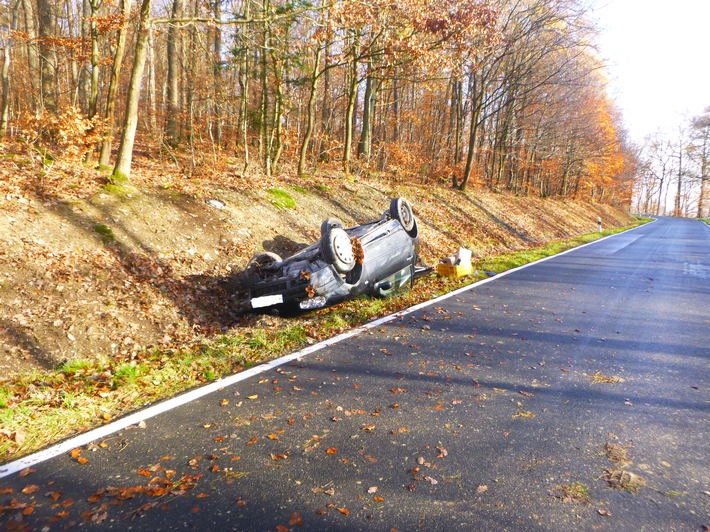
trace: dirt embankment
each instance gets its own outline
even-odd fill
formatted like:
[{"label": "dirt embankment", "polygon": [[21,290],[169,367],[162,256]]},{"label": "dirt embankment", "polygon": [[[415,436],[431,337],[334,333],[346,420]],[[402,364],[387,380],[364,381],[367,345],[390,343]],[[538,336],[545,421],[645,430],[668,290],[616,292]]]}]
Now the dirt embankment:
[{"label": "dirt embankment", "polygon": [[[265,249],[286,255],[318,239],[321,220],[331,215],[350,225],[376,217],[387,208],[391,196],[404,196],[412,202],[420,222],[424,260],[431,263],[465,245],[478,257],[527,247],[595,231],[598,215],[606,227],[626,225],[632,217],[609,206],[515,197],[471,191],[463,193],[441,187],[403,186],[388,187],[380,182],[332,180],[316,185],[283,181],[266,184],[237,180],[232,188],[207,186],[179,187],[138,183],[140,189],[126,195],[102,191],[82,200],[58,200],[12,192],[0,194],[0,375],[52,367],[68,359],[123,355],[152,346],[171,349],[212,338],[227,331],[238,335],[240,323],[234,304],[238,275],[252,254]],[[280,195],[272,193],[275,188],[285,191],[295,204],[289,207],[278,206]]]}]

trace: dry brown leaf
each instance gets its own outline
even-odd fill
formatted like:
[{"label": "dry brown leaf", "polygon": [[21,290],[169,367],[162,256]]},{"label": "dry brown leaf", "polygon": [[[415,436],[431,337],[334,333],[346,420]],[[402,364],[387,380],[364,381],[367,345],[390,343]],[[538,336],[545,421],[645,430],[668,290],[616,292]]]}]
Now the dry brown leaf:
[{"label": "dry brown leaf", "polygon": [[298,512],[294,512],[289,520],[289,525],[294,526],[303,526],[303,520],[301,516]]}]

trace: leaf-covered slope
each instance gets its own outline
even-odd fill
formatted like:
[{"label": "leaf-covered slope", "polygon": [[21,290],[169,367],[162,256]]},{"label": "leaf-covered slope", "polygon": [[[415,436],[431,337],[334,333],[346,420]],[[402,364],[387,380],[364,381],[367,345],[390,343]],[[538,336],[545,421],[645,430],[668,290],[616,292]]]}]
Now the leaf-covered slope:
[{"label": "leaf-covered slope", "polygon": [[[409,198],[420,221],[424,260],[432,264],[464,245],[480,256],[527,248],[551,241],[595,231],[598,215],[606,227],[628,224],[630,215],[607,206],[476,192],[462,193],[438,186],[399,186],[387,188],[380,182],[332,180],[316,185],[291,181],[252,182],[244,178],[229,188],[204,184],[158,187],[146,181],[127,193],[102,191],[83,199],[61,200],[23,193],[22,189],[3,191],[0,206],[0,371],[5,375],[34,368],[50,368],[65,360],[101,356],[125,358],[147,347],[179,348],[240,327],[240,318],[235,312],[239,274],[252,254],[265,249],[286,255],[318,239],[321,219],[333,215],[352,225],[379,216],[394,195]],[[284,191],[293,201],[293,207],[283,205],[284,194],[276,191]]]}]

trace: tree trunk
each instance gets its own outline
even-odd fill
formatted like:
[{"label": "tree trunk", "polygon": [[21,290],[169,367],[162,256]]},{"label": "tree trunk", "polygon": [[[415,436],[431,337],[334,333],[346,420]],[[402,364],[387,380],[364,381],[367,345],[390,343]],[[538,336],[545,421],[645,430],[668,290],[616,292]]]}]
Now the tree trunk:
[{"label": "tree trunk", "polygon": [[677,185],[677,190],[675,198],[674,212],[674,216],[678,217],[682,216],[681,207],[682,186],[683,182],[682,175],[683,150],[682,146],[679,149],[679,160],[678,164]]},{"label": "tree trunk", "polygon": [[[175,149],[179,143],[179,126],[180,110],[179,77],[178,38],[179,29],[174,21],[169,25],[167,43],[167,102],[168,106],[165,132],[167,144]],[[173,0],[172,12],[171,19],[177,19],[181,17],[183,12],[183,0]]]},{"label": "tree trunk", "polygon": [[90,15],[89,30],[91,46],[91,71],[89,92],[88,105],[88,115],[89,119],[93,119],[97,113],[97,106],[99,90],[99,54],[98,31],[94,17],[98,10],[99,4],[94,0],[86,0],[90,10]]},{"label": "tree trunk", "polygon": [[[0,100],[0,135],[4,135],[7,133],[9,120],[9,88],[10,78],[9,74],[12,55],[11,51],[13,46],[13,39],[11,33],[4,47],[4,59],[2,73],[2,94]],[[17,30],[18,26],[18,11],[21,0],[16,0],[12,10],[12,16],[10,28],[13,32]]]},{"label": "tree trunk", "polygon": [[38,111],[40,104],[38,97],[41,92],[41,70],[37,44],[35,24],[35,16],[33,0],[20,0],[22,4],[24,17],[24,30],[27,34],[26,44],[27,48],[27,56],[32,94],[31,96],[32,100],[33,111]]},{"label": "tree trunk", "polygon": [[[265,21],[262,28],[263,46],[261,53],[261,65],[260,73],[261,89],[262,93],[260,111],[259,146],[259,157],[265,167],[266,175],[271,177],[270,159],[267,146],[268,136],[268,119],[269,115],[268,110],[269,101],[268,92],[268,84],[267,51],[269,46],[268,29],[268,25]],[[268,6],[264,6],[264,15],[268,14]]]},{"label": "tree trunk", "polygon": [[[218,147],[221,146],[222,138],[221,93],[222,95],[222,63],[221,59],[222,43],[222,36],[220,26],[214,27],[213,54],[213,102],[212,104],[214,117],[213,134],[214,141]],[[215,0],[213,6],[213,11],[215,20],[221,20],[221,0]]]},{"label": "tree trunk", "polygon": [[372,137],[376,99],[378,87],[377,86],[377,81],[373,79],[372,75],[368,73],[366,84],[365,94],[363,104],[363,117],[361,134],[358,145],[358,157],[369,160],[371,155]]},{"label": "tree trunk", "polygon": [[[318,161],[328,162],[329,158],[329,140],[331,136],[331,131],[330,127],[331,117],[330,82],[331,78],[330,67],[330,52],[332,43],[330,39],[327,35],[324,46],[324,53],[323,96],[321,107],[321,136],[318,148]],[[324,17],[328,14],[324,12]]]},{"label": "tree trunk", "polygon": [[477,78],[472,75],[472,92],[471,115],[468,146],[468,150],[465,168],[461,183],[458,183],[455,173],[452,180],[452,187],[461,190],[465,190],[473,170],[474,162],[474,158],[476,151],[476,143],[478,132],[481,111],[483,100],[483,92],[477,87]]},{"label": "tree trunk", "polygon": [[148,49],[148,56],[147,60],[149,69],[148,74],[148,121],[150,128],[152,134],[158,134],[157,117],[156,75],[155,44],[153,27],[151,27],[149,32]]},{"label": "tree trunk", "polygon": [[37,0],[39,27],[40,55],[40,79],[41,83],[40,96],[40,110],[45,110],[52,114],[56,114],[58,109],[58,104],[56,90],[56,60],[54,48],[52,41],[55,35],[55,19],[52,9],[52,5],[50,0]]},{"label": "tree trunk", "polygon": [[[239,128],[241,136],[244,152],[244,165],[242,170],[242,174],[246,175],[249,169],[250,159],[248,140],[248,104],[249,82],[250,81],[248,69],[249,65],[248,26],[242,29],[241,41],[238,37],[235,42],[239,45],[238,52],[239,73],[238,80],[240,88]],[[251,11],[251,0],[245,0],[244,18],[249,19]]]},{"label": "tree trunk", "polygon": [[127,100],[127,105],[122,138],[117,157],[117,162],[110,180],[114,183],[119,183],[129,180],[132,160],[132,155],[138,120],[138,113],[141,85],[146,58],[151,19],[152,0],[143,0],[141,8],[140,21],[134,59],[134,63],[131,75]]},{"label": "tree trunk", "polygon": [[348,100],[346,110],[344,130],[344,142],[343,169],[346,175],[350,173],[350,169],[355,109],[357,97],[359,81],[358,76],[358,44],[359,38],[356,36],[353,43],[353,56],[350,67],[348,89]]},{"label": "tree trunk", "polygon": [[298,176],[303,177],[305,173],[306,157],[314,128],[315,116],[315,103],[319,74],[320,63],[322,50],[319,43],[317,43],[317,49],[314,61],[313,74],[311,80],[309,98],[307,104],[306,117],[307,121],[304,137],[300,147],[298,170]]},{"label": "tree trunk", "polygon": [[131,8],[132,0],[121,0],[121,13],[122,25],[119,31],[109,84],[106,104],[105,119],[106,129],[101,147],[99,162],[99,166],[108,166],[111,153],[113,136],[116,98],[125,48],[128,18]]}]

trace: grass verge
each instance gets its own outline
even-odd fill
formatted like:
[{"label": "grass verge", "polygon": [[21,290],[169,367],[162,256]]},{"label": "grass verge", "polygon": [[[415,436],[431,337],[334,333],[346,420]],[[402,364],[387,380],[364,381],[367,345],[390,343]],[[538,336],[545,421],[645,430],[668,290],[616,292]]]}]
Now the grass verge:
[{"label": "grass verge", "polygon": [[63,439],[111,421],[117,417],[211,381],[299,349],[310,343],[328,338],[372,320],[439,296],[487,277],[555,254],[650,221],[639,218],[634,225],[552,243],[532,249],[512,253],[481,258],[474,263],[475,274],[462,278],[450,278],[433,275],[417,284],[414,289],[398,297],[386,299],[360,298],[295,319],[276,319],[266,327],[258,323],[237,328],[229,334],[176,351],[166,352],[155,350],[135,352],[125,358],[80,360],[70,361],[50,372],[25,374],[0,382],[0,463],[11,461]]}]

